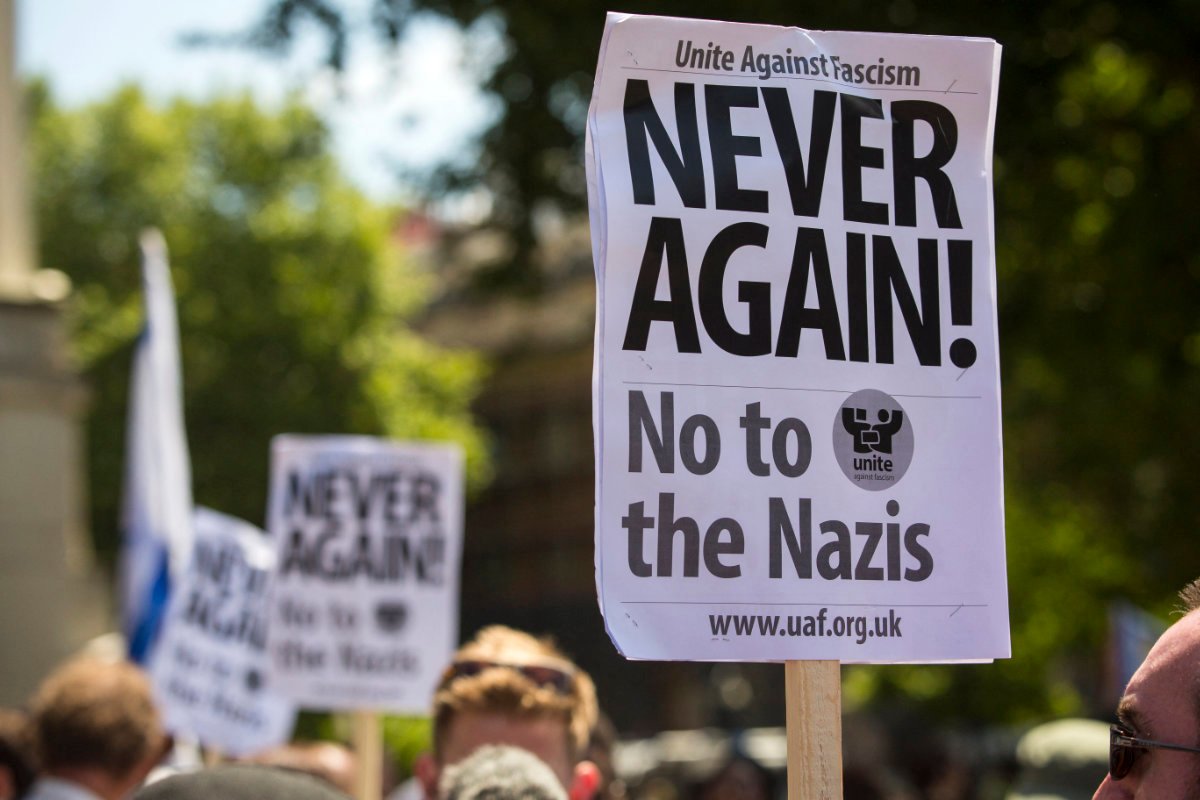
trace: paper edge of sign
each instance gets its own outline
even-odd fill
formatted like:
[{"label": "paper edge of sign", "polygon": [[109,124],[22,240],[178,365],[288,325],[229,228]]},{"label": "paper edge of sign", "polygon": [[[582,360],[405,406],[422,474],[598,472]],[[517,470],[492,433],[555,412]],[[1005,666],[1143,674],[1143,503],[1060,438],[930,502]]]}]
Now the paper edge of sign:
[{"label": "paper edge of sign", "polygon": [[977,665],[993,664],[996,660],[1007,659],[1011,655],[989,657],[905,660],[901,659],[856,659],[816,658],[810,657],[790,659],[772,658],[725,658],[703,657],[674,657],[669,659],[653,656],[639,656],[622,654],[628,661],[651,662],[723,663],[749,663],[782,664],[796,662],[811,662],[835,660],[844,665],[887,665],[910,666]]},{"label": "paper edge of sign", "polygon": [[[997,467],[999,501],[997,511],[1000,531],[999,548],[999,569],[1001,573],[1000,589],[1003,593],[1005,607],[1003,637],[1006,653],[998,658],[1012,658],[1011,612],[1007,562],[1007,539],[1005,498],[1002,396],[1002,377],[1000,371],[1000,348],[998,319],[992,328],[992,347],[996,355],[993,367],[996,390],[996,444],[999,455]],[[986,195],[986,209],[990,267],[989,286],[993,316],[997,315],[998,301],[998,286],[997,282],[994,183],[994,150],[995,132],[998,110],[999,84],[1003,46],[993,41],[991,77],[986,139],[984,145],[984,158],[989,170],[988,179],[991,190]]]},{"label": "paper edge of sign", "polygon": [[305,434],[281,433],[273,436],[270,443],[272,452],[285,452],[295,449],[309,449],[319,446],[329,446],[331,450],[335,444],[350,453],[386,450],[411,449],[424,451],[454,453],[456,457],[463,457],[463,446],[457,442],[422,439],[401,439],[361,434]]},{"label": "paper edge of sign", "polygon": [[193,511],[193,530],[195,534],[187,568],[191,570],[191,561],[194,557],[194,543],[200,540],[199,532],[210,525],[223,526],[242,548],[248,563],[256,568],[273,572],[277,559],[277,552],[269,534],[264,529],[245,520],[204,506],[196,505]]},{"label": "paper edge of sign", "polygon": [[[603,441],[603,404],[601,394],[603,363],[601,355],[603,349],[602,326],[604,308],[602,282],[605,274],[604,261],[607,257],[606,239],[607,221],[606,196],[602,189],[602,171],[594,149],[585,154],[587,168],[595,172],[595,182],[588,180],[589,200],[589,221],[593,238],[594,270],[597,287],[597,305],[593,338],[592,419],[595,472],[595,492],[593,514],[593,566],[597,603],[606,634],[616,650],[623,657],[628,658],[610,624],[604,597],[603,562],[600,543],[602,498],[603,450],[599,443]],[[589,110],[585,145],[591,144],[591,131],[596,118],[595,110],[601,78],[609,44],[616,25],[636,15],[617,12],[608,12],[598,56],[592,99]],[[590,206],[594,198],[596,208]]]},{"label": "paper edge of sign", "polygon": [[721,20],[706,18],[650,14],[640,14],[621,12],[608,12],[606,18],[606,35],[608,27],[625,23],[647,21],[680,22],[705,26],[728,26],[746,28],[771,29],[778,31],[796,32],[805,35],[840,35],[844,34],[871,38],[878,37],[944,41],[949,40],[976,43],[986,43],[999,46],[995,39],[989,37],[899,32],[861,31],[814,29],[770,23],[755,23]]}]

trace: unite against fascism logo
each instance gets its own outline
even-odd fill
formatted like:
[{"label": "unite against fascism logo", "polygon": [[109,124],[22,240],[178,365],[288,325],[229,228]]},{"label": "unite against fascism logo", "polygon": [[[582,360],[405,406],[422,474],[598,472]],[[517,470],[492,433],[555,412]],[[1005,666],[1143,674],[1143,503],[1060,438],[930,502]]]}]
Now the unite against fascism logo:
[{"label": "unite against fascism logo", "polygon": [[913,429],[908,415],[896,400],[886,393],[872,389],[864,389],[849,396],[839,409],[833,424],[833,446],[836,459],[846,477],[861,488],[871,491],[878,491],[894,487],[904,475],[911,463],[914,449]]}]

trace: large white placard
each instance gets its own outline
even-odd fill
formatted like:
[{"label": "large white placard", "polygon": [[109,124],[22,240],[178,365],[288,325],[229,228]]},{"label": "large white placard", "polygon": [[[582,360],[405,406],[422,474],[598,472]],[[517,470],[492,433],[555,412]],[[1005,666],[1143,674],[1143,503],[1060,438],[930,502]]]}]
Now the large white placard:
[{"label": "large white placard", "polygon": [[266,605],[275,556],[264,532],[245,522],[204,508],[196,508],[193,519],[194,536],[191,559],[179,584],[174,588],[160,643],[155,649],[149,670],[166,726],[172,733],[193,736],[205,745],[236,757],[286,742],[292,733],[296,711],[294,704],[278,693],[267,678]]},{"label": "large white placard", "polygon": [[278,553],[277,576],[272,594],[269,645],[273,674],[282,690],[305,707],[336,710],[380,709],[417,714],[428,713],[432,691],[457,642],[459,587],[462,540],[463,466],[461,450],[453,445],[404,443],[366,437],[285,435],[273,439],[268,525]]},{"label": "large white placard", "polygon": [[588,124],[587,165],[598,295],[594,423],[597,446],[597,585],[607,629],[619,650],[630,658],[705,660],[837,659],[846,662],[986,660],[1009,656],[991,182],[992,140],[1000,50],[993,40],[818,31],[610,13],[605,30]]}]

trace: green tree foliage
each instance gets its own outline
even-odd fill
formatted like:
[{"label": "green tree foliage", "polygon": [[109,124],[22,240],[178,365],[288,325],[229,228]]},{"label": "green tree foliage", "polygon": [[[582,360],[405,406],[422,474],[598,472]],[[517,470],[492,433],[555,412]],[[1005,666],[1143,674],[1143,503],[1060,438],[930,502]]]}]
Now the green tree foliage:
[{"label": "green tree foliage", "polygon": [[[1200,15],[1195,4],[1164,0],[1134,4],[1099,0],[987,3],[956,0],[891,0],[887,2],[632,2],[620,10],[836,29],[989,36],[1004,45],[996,140],[996,217],[1013,659],[990,668],[887,668],[854,674],[848,685],[862,697],[904,693],[951,713],[981,719],[1014,719],[1080,710],[1100,670],[1106,602],[1119,595],[1163,613],[1172,606],[1174,591],[1200,572],[1200,543],[1191,454],[1200,449],[1200,417],[1190,405],[1200,391],[1200,228],[1192,218],[1195,188],[1200,182],[1198,90]],[[606,5],[600,2],[538,3],[477,0],[373,0],[372,15],[384,36],[402,41],[403,22],[415,13],[433,13],[498,32],[505,45],[483,88],[499,101],[499,113],[481,140],[482,158],[439,186],[485,185],[496,198],[495,224],[512,231],[521,248],[492,278],[500,288],[537,285],[529,263],[530,211],[542,203],[582,209],[582,132]],[[286,26],[326,25],[319,14],[349,7],[335,0],[269,0],[266,24],[255,33],[278,48],[290,40]]]},{"label": "green tree foliage", "polygon": [[72,347],[91,391],[87,439],[92,529],[100,552],[110,563],[116,546],[130,360],[142,317],[137,235],[147,225],[162,229],[170,250],[180,325],[186,415],[196,502],[262,524],[265,515],[269,440],[277,433],[357,433],[456,440],[466,445],[473,478],[485,474],[480,434],[467,411],[481,372],[476,358],[435,349],[403,325],[424,298],[424,276],[403,258],[393,239],[395,211],[372,203],[345,181],[329,153],[327,130],[314,114],[294,100],[266,112],[246,97],[156,106],[131,87],[103,102],[74,111],[56,107],[44,86],[34,86],[30,97],[32,156],[41,263],[66,271],[76,286],[70,309]]}]

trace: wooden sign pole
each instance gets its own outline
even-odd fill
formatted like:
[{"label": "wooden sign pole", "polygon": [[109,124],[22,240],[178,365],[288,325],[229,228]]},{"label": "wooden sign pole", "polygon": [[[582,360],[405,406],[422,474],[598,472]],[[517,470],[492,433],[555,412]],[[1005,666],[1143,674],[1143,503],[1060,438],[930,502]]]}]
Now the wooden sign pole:
[{"label": "wooden sign pole", "polygon": [[842,800],[842,750],[840,662],[833,660],[816,661],[786,661],[785,668],[788,800]]},{"label": "wooden sign pole", "polygon": [[357,762],[357,771],[355,777],[355,800],[382,800],[382,761],[383,755],[382,722],[377,711],[354,711],[353,716],[352,739]]},{"label": "wooden sign pole", "polygon": [[214,767],[224,762],[224,754],[220,747],[211,746],[203,748],[203,764],[207,767]]}]

